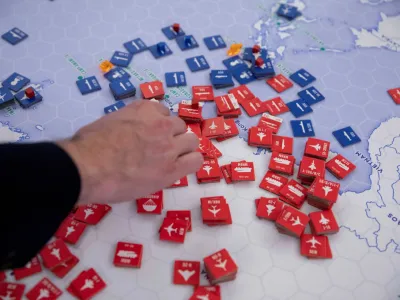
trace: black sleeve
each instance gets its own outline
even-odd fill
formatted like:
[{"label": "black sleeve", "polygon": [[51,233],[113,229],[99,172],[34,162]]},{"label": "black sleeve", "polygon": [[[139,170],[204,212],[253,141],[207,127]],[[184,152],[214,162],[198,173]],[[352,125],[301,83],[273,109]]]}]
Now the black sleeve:
[{"label": "black sleeve", "polygon": [[56,231],[60,224],[73,208],[79,197],[81,186],[80,176],[76,166],[68,154],[54,143],[37,143],[35,144],[14,144],[0,145],[0,265],[0,269],[10,269],[22,267],[33,258],[48,241]]}]

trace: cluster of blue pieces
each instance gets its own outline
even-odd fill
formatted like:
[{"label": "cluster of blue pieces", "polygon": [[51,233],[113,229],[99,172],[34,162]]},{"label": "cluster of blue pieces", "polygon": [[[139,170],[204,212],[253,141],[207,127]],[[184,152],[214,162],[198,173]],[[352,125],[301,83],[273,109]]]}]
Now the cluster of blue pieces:
[{"label": "cluster of blue pieces", "polygon": [[43,98],[33,87],[31,87],[34,92],[34,97],[30,98],[26,96],[24,87],[30,83],[30,79],[18,73],[14,73],[2,82],[2,86],[0,89],[0,108],[4,108],[14,104],[14,100],[16,100],[22,108],[28,108],[37,103],[41,102]]},{"label": "cluster of blue pieces", "polygon": [[[244,49],[241,56],[237,55],[224,60],[223,63],[228,70],[211,70],[210,79],[214,88],[219,89],[234,86],[233,77],[242,85],[247,84],[258,79],[269,78],[275,76],[275,71],[266,49],[260,49],[258,53],[253,53],[253,49],[249,47]],[[131,76],[123,68],[128,67],[132,60],[134,55],[149,50],[156,59],[173,54],[171,50],[164,41],[148,47],[140,38],[122,44],[128,52],[115,51],[110,61],[115,67],[104,75],[109,82],[109,87],[115,99],[120,100],[135,96],[136,88],[129,80]],[[41,95],[33,88],[34,98],[28,98],[23,88],[30,83],[30,79],[17,73],[13,74],[3,81],[0,90],[0,109],[10,105],[16,100],[23,108],[27,108],[43,100]],[[298,92],[300,99],[286,103],[293,116],[299,118],[314,111],[311,106],[326,98],[313,86]],[[187,35],[180,27],[178,32],[170,25],[161,30],[169,40],[176,40],[178,46],[183,51],[200,47],[193,35]],[[290,123],[295,137],[309,137],[315,135],[314,129],[311,120],[292,120]],[[351,127],[346,127],[339,130],[334,131],[333,135],[343,147],[359,143],[360,139]],[[83,95],[101,90],[101,86],[94,75],[77,81],[76,84]],[[317,79],[303,68],[288,76],[291,80],[303,88]],[[180,72],[169,72],[164,75],[167,87],[187,86],[185,72]],[[205,57],[201,55],[186,59],[189,69],[193,72],[210,69],[210,67]],[[16,45],[28,37],[26,33],[16,27],[3,34],[2,38],[11,44]],[[286,4],[281,4],[276,12],[278,16],[291,20],[301,16],[300,11],[294,6]],[[204,42],[209,50],[226,48],[226,43],[220,35],[216,35],[204,38]],[[123,100],[104,108],[106,114],[119,110],[125,106]],[[256,64],[257,59],[263,63]]]}]

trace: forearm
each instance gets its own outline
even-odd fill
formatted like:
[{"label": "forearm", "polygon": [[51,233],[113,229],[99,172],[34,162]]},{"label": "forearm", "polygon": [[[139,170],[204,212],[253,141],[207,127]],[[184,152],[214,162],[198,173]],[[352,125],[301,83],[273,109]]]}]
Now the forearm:
[{"label": "forearm", "polygon": [[68,154],[58,146],[52,143],[40,143],[36,144],[26,144],[0,145],[0,186],[2,190],[0,214],[0,239],[2,243],[0,250],[0,269],[20,267],[26,264],[40,250],[56,231],[58,227],[77,202],[80,194],[81,186],[79,171]]}]

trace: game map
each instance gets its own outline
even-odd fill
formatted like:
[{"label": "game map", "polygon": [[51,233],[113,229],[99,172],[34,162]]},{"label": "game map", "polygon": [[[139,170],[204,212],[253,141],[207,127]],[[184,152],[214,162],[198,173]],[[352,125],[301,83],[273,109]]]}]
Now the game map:
[{"label": "game map", "polygon": [[[228,123],[239,130],[237,136],[219,142],[214,139],[218,126],[230,127],[217,118],[203,124],[203,130],[223,156],[206,161],[198,183],[194,174],[187,176],[188,186],[164,189],[162,214],[137,213],[137,205],[142,201],[144,212],[151,211],[161,194],[155,194],[150,198],[108,207],[90,224],[69,220],[71,226],[85,231],[73,241],[73,231],[57,235],[67,242],[67,249],[61,239],[41,252],[41,262],[33,261],[24,269],[0,274],[0,300],[20,300],[21,286],[2,282],[25,284],[24,296],[30,299],[72,299],[77,292],[81,299],[128,300],[181,300],[185,299],[274,300],[281,299],[304,300],[361,300],[400,299],[400,4],[398,0],[259,0],[13,0],[0,2],[0,86],[0,142],[18,143],[66,138],[83,126],[103,116],[106,108],[115,110],[142,97],[141,84],[161,80],[165,91],[160,100],[174,114],[200,110],[192,103],[192,86],[214,86],[215,101],[206,102],[202,108],[202,119],[216,118],[218,111],[237,116]],[[278,196],[259,187],[265,176],[273,161],[287,166],[279,171],[305,185],[285,185],[287,194],[280,196],[290,209],[273,219],[271,215],[281,201],[265,202]],[[326,196],[340,186],[337,199],[324,199],[324,194],[317,195],[317,180],[304,170],[308,160],[310,169],[324,168],[325,160],[342,166],[348,175],[332,169],[324,175],[331,185],[322,187]],[[272,151],[271,130],[260,126],[262,122],[279,128],[278,136],[294,137],[292,156]],[[105,77],[99,66],[105,59],[121,66],[120,71],[134,86]],[[53,249],[68,251],[68,265],[76,257],[80,261],[68,272],[50,258],[61,254]],[[319,235],[334,219],[320,213],[322,208],[331,207],[339,228],[329,227],[333,234]],[[313,236],[308,226],[303,237],[292,226],[308,223],[308,214],[312,212]],[[232,177],[219,179],[220,173],[210,176],[215,163],[232,172]],[[310,154],[303,157],[305,149],[319,151],[320,146],[311,142],[331,142],[323,155]],[[291,206],[300,207],[305,219],[287,219]],[[195,285],[207,286],[219,280],[231,280],[219,284],[220,289],[197,291]],[[191,224],[174,216],[176,210],[191,211]],[[178,231],[187,232],[184,240],[166,241]],[[238,92],[254,94],[251,100],[237,101]],[[298,197],[304,189],[310,189],[306,203]],[[81,219],[97,206],[80,210]],[[221,209],[226,213],[224,219],[214,219]],[[338,162],[338,153],[350,163]],[[230,71],[234,76],[233,82],[226,79]],[[240,56],[227,56],[228,49]],[[19,100],[7,105],[7,98]],[[110,92],[110,81],[117,83]],[[311,135],[320,140],[309,140],[307,135]],[[20,93],[21,87],[33,89]],[[225,109],[230,103],[236,110]],[[266,211],[258,209],[262,202]],[[196,126],[187,129],[196,133]],[[324,251],[317,250],[323,243]],[[278,181],[271,177],[269,183]],[[310,251],[304,254],[306,245]]]}]

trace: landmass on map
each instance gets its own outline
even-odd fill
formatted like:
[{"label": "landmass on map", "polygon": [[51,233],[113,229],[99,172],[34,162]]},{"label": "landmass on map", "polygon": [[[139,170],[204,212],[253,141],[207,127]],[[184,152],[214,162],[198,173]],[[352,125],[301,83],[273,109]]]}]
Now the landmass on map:
[{"label": "landmass on map", "polygon": [[370,157],[375,159],[380,168],[372,168],[370,179],[371,184],[370,188],[360,193],[350,192],[346,192],[341,195],[336,207],[337,212],[341,219],[341,223],[343,227],[354,233],[356,237],[365,241],[369,247],[375,248],[382,252],[387,251],[389,248],[400,254],[400,134],[399,130],[400,126],[400,118],[392,118],[382,123],[374,130],[369,139],[369,146],[368,150]]},{"label": "landmass on map", "polygon": [[399,32],[400,24],[400,16],[388,16],[383,13],[380,14],[381,20],[376,29],[369,30],[364,28],[358,29],[352,27],[350,28],[352,32],[356,37],[355,43],[357,47],[372,48],[384,48],[393,51],[400,52],[400,36]]},{"label": "landmass on map", "polygon": [[28,134],[23,132],[19,129],[11,126],[8,122],[4,122],[0,121],[0,143],[14,143],[19,142],[26,139],[30,139]]}]

